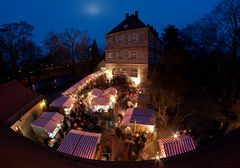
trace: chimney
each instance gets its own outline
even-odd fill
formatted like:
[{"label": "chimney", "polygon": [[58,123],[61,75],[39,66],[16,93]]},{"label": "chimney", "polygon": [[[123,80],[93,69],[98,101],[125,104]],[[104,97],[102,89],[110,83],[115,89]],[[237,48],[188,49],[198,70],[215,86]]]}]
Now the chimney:
[{"label": "chimney", "polygon": [[126,20],[129,16],[129,13],[126,13]]},{"label": "chimney", "polygon": [[138,17],[139,15],[138,11],[135,11],[135,17],[139,18]]}]

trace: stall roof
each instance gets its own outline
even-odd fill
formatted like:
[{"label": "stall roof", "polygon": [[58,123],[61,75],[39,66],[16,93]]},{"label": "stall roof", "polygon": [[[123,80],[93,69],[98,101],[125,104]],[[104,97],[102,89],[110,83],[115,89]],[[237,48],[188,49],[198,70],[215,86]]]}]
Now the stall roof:
[{"label": "stall roof", "polygon": [[96,96],[97,97],[102,95],[103,93],[103,91],[97,88],[94,88],[91,93],[92,96]]},{"label": "stall roof", "polygon": [[62,95],[67,96],[73,93],[77,90],[83,85],[87,83],[86,82],[88,83],[89,81],[98,76],[103,74],[103,73],[102,71],[98,71],[96,72],[91,74],[83,78],[83,79],[76,83],[68,89],[62,93]]},{"label": "stall roof", "polygon": [[60,122],[63,121],[64,117],[64,116],[56,112],[45,112],[41,115],[40,115],[38,119],[37,119],[31,124],[32,126],[44,128],[47,132],[52,133]]},{"label": "stall roof", "polygon": [[120,125],[123,126],[125,126],[129,124],[133,124],[136,120],[136,124],[149,125],[154,125],[154,111],[153,109],[139,108],[128,108],[124,116]]},{"label": "stall roof", "polygon": [[99,105],[104,106],[109,105],[109,98],[104,96],[100,96],[100,97],[93,98],[91,103],[94,107],[94,105]]},{"label": "stall roof", "polygon": [[195,145],[193,141],[192,137],[188,136],[180,136],[176,138],[172,137],[164,139],[157,140],[160,148],[161,156],[165,157],[169,157],[177,155],[191,151],[196,149]]},{"label": "stall roof", "polygon": [[68,108],[72,106],[75,102],[75,99],[71,97],[68,97],[62,96],[58,98],[53,101],[50,105],[52,107],[61,107],[66,108],[64,107]]},{"label": "stall roof", "polygon": [[73,156],[85,158],[92,159],[94,158],[97,147],[98,142],[99,143],[101,136],[101,134],[97,133],[87,132],[74,130],[70,130],[57,150],[57,151],[68,154]]},{"label": "stall roof", "polygon": [[113,87],[110,87],[104,90],[104,94],[108,94],[115,95],[117,94],[117,89]]},{"label": "stall roof", "polygon": [[135,96],[131,99],[135,101],[149,103],[150,99],[150,96],[147,94],[138,94],[134,95]]}]

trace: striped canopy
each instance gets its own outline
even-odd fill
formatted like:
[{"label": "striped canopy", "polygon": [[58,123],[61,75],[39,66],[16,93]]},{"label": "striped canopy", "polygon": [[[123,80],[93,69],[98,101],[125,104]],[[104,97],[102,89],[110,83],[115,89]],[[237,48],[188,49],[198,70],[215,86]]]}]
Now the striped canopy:
[{"label": "striped canopy", "polygon": [[57,151],[65,153],[69,155],[90,159],[92,159],[94,158],[97,146],[101,138],[101,134],[97,133],[87,132],[74,130],[70,130],[59,147]]},{"label": "striped canopy", "polygon": [[172,137],[170,138],[162,139],[158,140],[159,148],[160,146],[161,157],[169,157],[177,155],[191,151],[196,149],[196,147],[194,143],[192,138],[189,136],[180,136],[177,138]]}]

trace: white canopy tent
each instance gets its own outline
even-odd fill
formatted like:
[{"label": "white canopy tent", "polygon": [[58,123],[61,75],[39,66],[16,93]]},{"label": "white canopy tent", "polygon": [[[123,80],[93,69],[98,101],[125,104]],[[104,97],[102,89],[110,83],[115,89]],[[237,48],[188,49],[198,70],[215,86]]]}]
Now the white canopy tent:
[{"label": "white canopy tent", "polygon": [[42,138],[46,138],[51,137],[49,138],[54,138],[56,134],[59,130],[59,124],[63,121],[64,117],[64,116],[56,112],[45,112],[34,121],[31,125],[36,135],[42,137]]},{"label": "white canopy tent", "polygon": [[56,107],[69,108],[73,106],[76,100],[77,99],[75,99],[71,97],[68,97],[62,96],[58,98],[53,101],[50,105],[52,107]]},{"label": "white canopy tent", "polygon": [[83,78],[83,79],[76,83],[68,89],[62,93],[62,95],[67,96],[72,95],[75,91],[79,90],[84,89],[84,87],[88,85],[90,83],[97,79],[99,77],[103,75],[104,73],[102,71],[98,71],[96,72],[91,74]]},{"label": "white canopy tent", "polygon": [[104,91],[99,89],[95,88],[91,91],[85,100],[84,99],[85,104],[89,106],[95,110],[103,109],[104,111],[108,111],[108,110],[110,107],[113,108],[116,101],[117,91],[117,89],[111,87],[105,90]]},{"label": "white canopy tent", "polygon": [[76,101],[76,99],[71,97],[68,97],[62,96],[58,98],[53,101],[50,105],[50,107],[56,108],[60,109],[59,108],[64,110],[65,114],[69,114],[70,111],[74,105],[74,104]]}]

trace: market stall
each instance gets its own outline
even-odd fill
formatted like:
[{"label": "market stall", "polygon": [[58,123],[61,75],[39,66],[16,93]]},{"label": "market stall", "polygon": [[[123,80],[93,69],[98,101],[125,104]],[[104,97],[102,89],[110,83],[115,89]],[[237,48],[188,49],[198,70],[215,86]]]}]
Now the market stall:
[{"label": "market stall", "polygon": [[187,136],[180,136],[176,137],[172,137],[164,139],[162,139],[158,140],[158,142],[160,150],[160,156],[164,158],[173,156],[188,152],[196,149],[196,147],[192,138],[193,137]]},{"label": "market stall", "polygon": [[64,116],[60,114],[57,112],[44,112],[31,124],[31,126],[33,130],[37,136],[43,139],[50,138],[54,138],[58,131],[59,131],[60,127],[60,123],[64,120]]},{"label": "market stall", "polygon": [[100,142],[101,138],[101,134],[97,133],[87,132],[84,131],[70,130],[57,150],[57,151],[70,155],[78,157],[90,159],[94,159],[95,154],[97,149],[97,144]]}]

